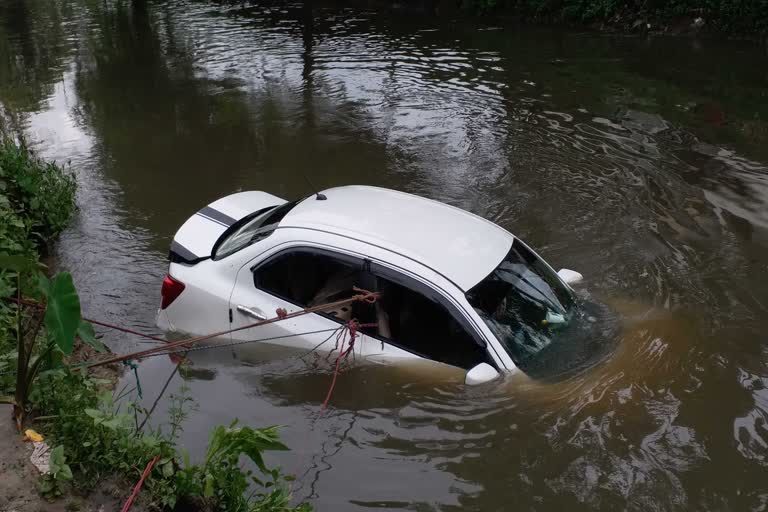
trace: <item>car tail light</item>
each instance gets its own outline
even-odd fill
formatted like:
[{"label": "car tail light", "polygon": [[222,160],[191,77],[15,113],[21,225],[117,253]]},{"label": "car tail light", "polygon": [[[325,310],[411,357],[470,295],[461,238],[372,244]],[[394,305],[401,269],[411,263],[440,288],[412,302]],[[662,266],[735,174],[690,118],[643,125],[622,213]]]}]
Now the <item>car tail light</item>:
[{"label": "car tail light", "polygon": [[161,292],[162,299],[161,304],[161,309],[165,309],[185,290],[185,285],[181,282],[168,275],[167,274],[163,281]]}]

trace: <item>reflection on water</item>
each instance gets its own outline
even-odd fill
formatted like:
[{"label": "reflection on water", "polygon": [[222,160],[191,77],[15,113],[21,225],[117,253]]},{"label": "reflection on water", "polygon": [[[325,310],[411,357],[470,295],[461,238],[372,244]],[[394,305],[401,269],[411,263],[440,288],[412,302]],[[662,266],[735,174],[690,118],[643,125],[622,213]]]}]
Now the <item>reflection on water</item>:
[{"label": "reflection on water", "polygon": [[[291,451],[270,458],[300,476],[295,493],[325,509],[506,510],[513,509],[756,510],[767,505],[768,401],[764,320],[768,307],[768,144],[765,55],[744,43],[614,37],[558,31],[476,26],[470,23],[312,4],[147,1],[115,2],[8,0],[0,4],[0,118],[7,129],[23,133],[42,156],[70,163],[78,175],[80,214],[57,248],[57,265],[74,271],[88,315],[157,333],[153,322],[169,239],[179,224],[202,205],[239,189],[263,189],[286,198],[306,195],[305,174],[322,187],[355,183],[382,185],[442,200],[489,218],[519,235],[557,267],[573,268],[586,275],[585,289],[619,315],[615,337],[559,348],[537,376],[518,374],[477,390],[463,387],[461,372],[423,367],[357,366],[341,375],[329,413],[317,419],[330,377],[326,367],[276,348],[245,346],[192,353],[193,366],[170,383],[173,391],[185,377],[198,404],[186,424],[182,441],[199,455],[211,427],[235,419],[258,425],[279,424]],[[138,372],[149,404],[174,368],[165,357],[145,360]],[[132,337],[109,335],[109,344],[118,353],[139,346]],[[167,397],[154,421],[163,423]]]}]

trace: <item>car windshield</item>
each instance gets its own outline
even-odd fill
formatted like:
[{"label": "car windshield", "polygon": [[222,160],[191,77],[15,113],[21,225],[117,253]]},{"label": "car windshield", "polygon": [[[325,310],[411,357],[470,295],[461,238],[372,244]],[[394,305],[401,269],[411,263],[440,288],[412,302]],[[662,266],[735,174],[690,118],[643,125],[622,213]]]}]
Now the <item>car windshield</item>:
[{"label": "car windshield", "polygon": [[568,328],[575,316],[576,299],[573,293],[559,278],[553,270],[524,244],[516,239],[508,253],[496,269],[467,293],[468,300],[501,342],[517,365],[524,367],[528,361],[552,343],[553,339]]},{"label": "car windshield", "polygon": [[245,217],[233,225],[223,234],[221,239],[216,245],[213,259],[217,260],[228,256],[269,236],[276,228],[278,224],[284,217],[298,202],[294,201],[279,206],[259,211]]}]

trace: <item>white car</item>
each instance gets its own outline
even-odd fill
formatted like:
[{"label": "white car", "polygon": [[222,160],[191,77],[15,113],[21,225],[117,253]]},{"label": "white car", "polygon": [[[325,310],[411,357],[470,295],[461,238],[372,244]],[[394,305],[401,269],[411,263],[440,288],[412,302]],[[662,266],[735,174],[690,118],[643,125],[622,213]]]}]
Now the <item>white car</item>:
[{"label": "white car", "polygon": [[[501,372],[511,372],[545,348],[579,316],[578,302],[569,284],[582,278],[577,272],[562,270],[559,275],[518,238],[493,223],[454,207],[405,193],[367,186],[346,186],[327,190],[298,201],[288,201],[261,191],[240,192],[215,201],[189,218],[176,234],[170,248],[170,269],[163,283],[158,325],[165,330],[200,335],[234,329],[274,316],[280,307],[289,313],[353,296],[353,286],[381,293],[377,304],[357,303],[332,311],[305,315],[228,334],[232,340],[256,340],[309,349],[328,339],[328,332],[352,318],[377,326],[363,328],[354,348],[355,358],[388,361],[419,358],[468,369],[468,383],[488,381]],[[332,350],[336,344],[331,340],[318,350]]]}]

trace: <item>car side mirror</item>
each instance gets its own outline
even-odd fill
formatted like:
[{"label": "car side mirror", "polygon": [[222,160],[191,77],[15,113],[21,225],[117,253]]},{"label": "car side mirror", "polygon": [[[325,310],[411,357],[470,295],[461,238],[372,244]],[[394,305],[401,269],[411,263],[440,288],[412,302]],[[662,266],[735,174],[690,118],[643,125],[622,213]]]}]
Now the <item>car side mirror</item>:
[{"label": "car side mirror", "polygon": [[465,378],[465,384],[472,386],[489,382],[497,378],[499,375],[498,371],[490,365],[486,363],[481,363],[468,371]]},{"label": "car side mirror", "polygon": [[583,280],[583,275],[578,272],[568,269],[562,269],[557,272],[557,274],[565,283],[569,285],[577,283]]}]

